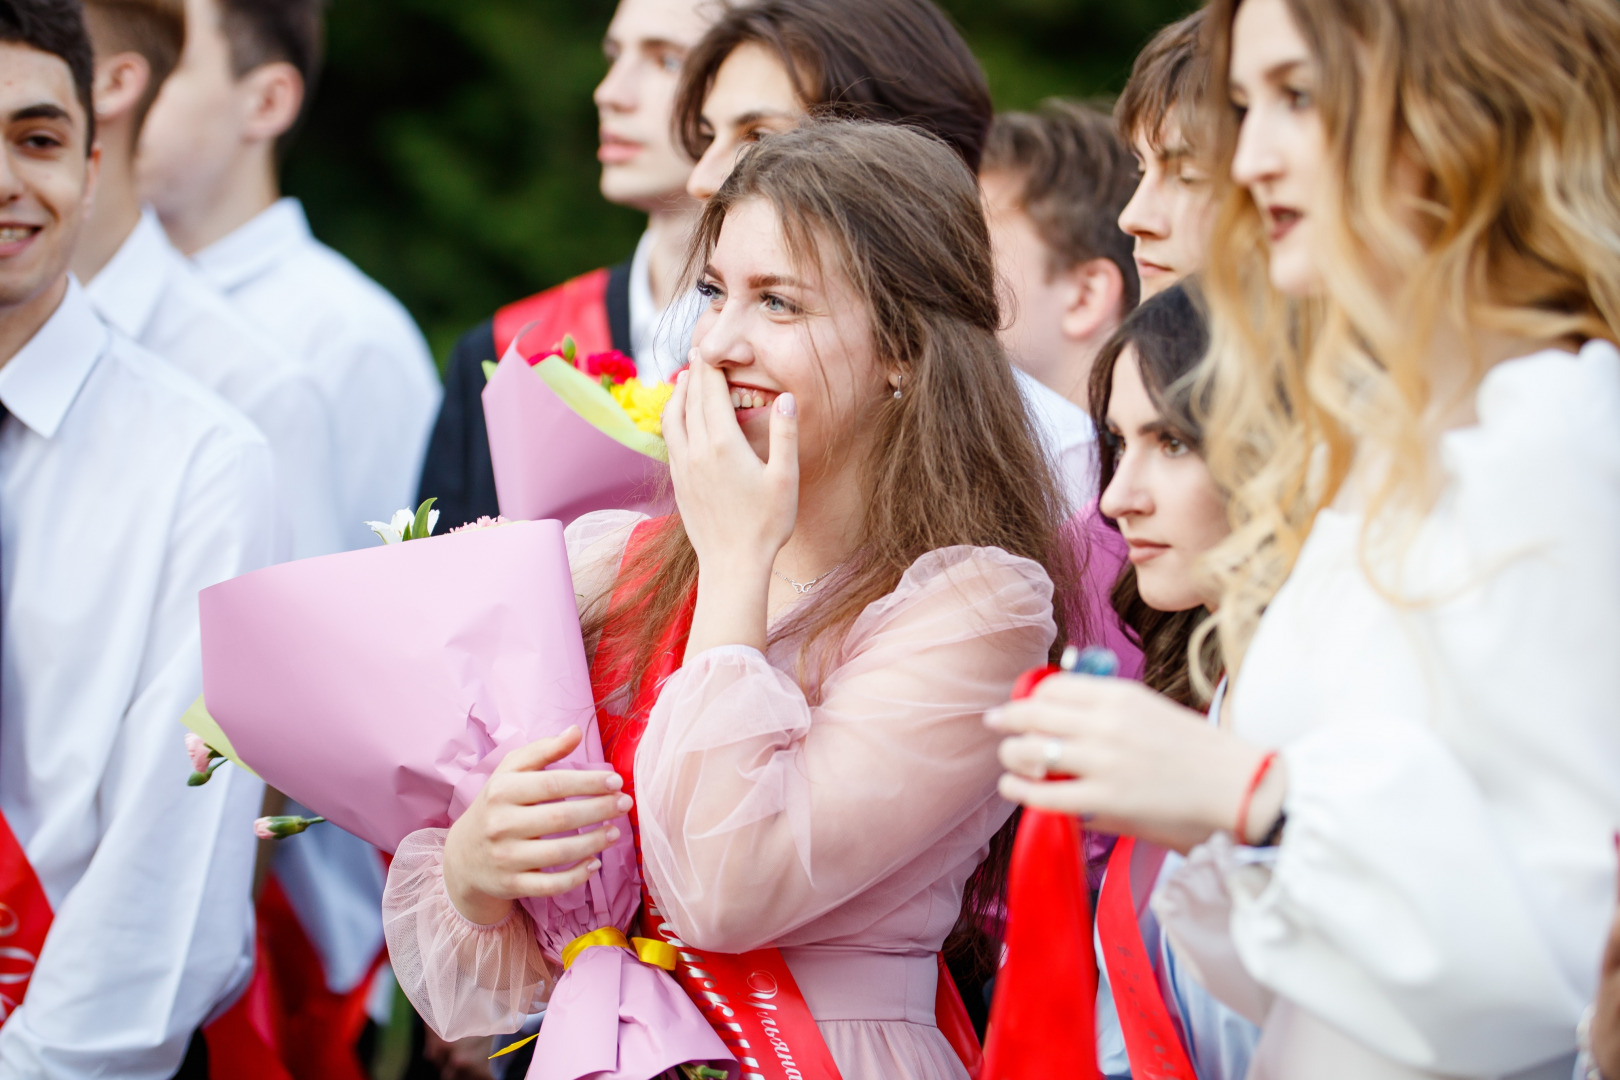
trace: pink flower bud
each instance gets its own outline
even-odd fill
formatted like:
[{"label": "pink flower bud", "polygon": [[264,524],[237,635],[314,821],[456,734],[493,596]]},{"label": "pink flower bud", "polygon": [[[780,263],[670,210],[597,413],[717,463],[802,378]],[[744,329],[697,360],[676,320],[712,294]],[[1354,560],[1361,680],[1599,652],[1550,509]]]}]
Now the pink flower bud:
[{"label": "pink flower bud", "polygon": [[259,839],[264,840],[284,838],[302,833],[310,827],[325,821],[324,817],[305,818],[298,816],[273,816],[258,818],[254,823],[254,832]]},{"label": "pink flower bud", "polygon": [[185,737],[185,744],[194,770],[198,772],[208,772],[214,754],[200,736],[194,733],[187,733]]}]

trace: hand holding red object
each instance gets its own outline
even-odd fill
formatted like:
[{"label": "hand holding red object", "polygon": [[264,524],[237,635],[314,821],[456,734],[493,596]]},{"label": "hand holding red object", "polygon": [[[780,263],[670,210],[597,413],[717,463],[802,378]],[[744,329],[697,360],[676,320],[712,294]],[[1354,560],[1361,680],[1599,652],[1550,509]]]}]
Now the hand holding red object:
[{"label": "hand holding red object", "polygon": [[[1089,904],[1080,827],[1073,817],[1052,812],[1026,809],[1020,822],[1010,869],[1005,961],[998,975],[984,1059],[983,1080],[1044,1080],[1051,1077],[1096,1077],[1094,1017],[1097,978],[1090,931]],[[1023,676],[1014,690],[1014,699],[1027,696],[1041,680],[1059,669],[1049,668]]]}]

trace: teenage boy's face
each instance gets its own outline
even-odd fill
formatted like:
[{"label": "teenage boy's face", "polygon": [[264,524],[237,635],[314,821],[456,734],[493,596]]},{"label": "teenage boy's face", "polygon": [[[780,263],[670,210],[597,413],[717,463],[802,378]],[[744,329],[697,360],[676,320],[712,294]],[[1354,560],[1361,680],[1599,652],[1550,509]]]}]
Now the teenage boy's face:
[{"label": "teenage boy's face", "polygon": [[1075,288],[1067,275],[1053,274],[1053,254],[1036,225],[1021,205],[1026,177],[1006,170],[991,170],[981,175],[981,194],[991,238],[998,285],[1003,289],[1003,309],[1012,316],[1001,332],[1002,343],[1015,363],[1034,377],[1069,397],[1085,388],[1054,385],[1070,344],[1063,331],[1063,319],[1073,302]]},{"label": "teenage boy's face", "polygon": [[1141,298],[1143,302],[1203,268],[1207,256],[1214,205],[1210,176],[1187,143],[1178,123],[1167,119],[1157,147],[1140,131],[1133,136],[1132,149],[1141,169],[1141,179],[1134,195],[1119,217],[1120,228],[1135,238],[1134,256],[1141,284]]},{"label": "teenage boy's face", "polygon": [[215,0],[186,0],[186,42],[178,65],[159,93],[141,133],[137,163],[137,178],[143,199],[151,203],[165,221],[183,220],[189,210],[214,204],[243,146],[243,131],[251,105],[233,74],[230,53]]},{"label": "teenage boy's face", "polygon": [[78,99],[70,69],[61,58],[19,43],[0,43],[0,123],[4,123],[4,147],[0,157],[0,311],[24,304],[61,285],[92,197],[99,161],[99,149],[86,156],[88,118]]},{"label": "teenage boy's face", "polygon": [[682,194],[692,165],[674,143],[671,129],[673,102],[685,56],[709,26],[706,0],[621,0],[603,43],[610,68],[593,95],[599,111],[600,133],[601,191],[609,201],[646,210]]}]

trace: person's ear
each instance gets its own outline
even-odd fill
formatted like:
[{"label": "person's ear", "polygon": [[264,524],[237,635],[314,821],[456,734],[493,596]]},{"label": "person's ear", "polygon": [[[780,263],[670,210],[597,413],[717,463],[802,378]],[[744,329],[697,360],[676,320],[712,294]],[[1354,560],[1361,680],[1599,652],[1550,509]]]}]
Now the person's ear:
[{"label": "person's ear", "polygon": [[87,155],[83,201],[84,212],[87,218],[93,209],[99,186],[100,173],[103,157],[102,139],[99,133],[91,146]]},{"label": "person's ear", "polygon": [[1123,309],[1125,286],[1123,274],[1118,265],[1109,259],[1100,257],[1082,261],[1057,276],[1065,282],[1064,307],[1060,328],[1065,337],[1076,342],[1096,341],[1113,331],[1125,314]]},{"label": "person's ear", "polygon": [[244,75],[240,81],[247,112],[243,129],[243,139],[255,142],[273,142],[293,127],[301,114],[305,92],[304,80],[296,67],[289,63],[276,61],[264,64]]},{"label": "person's ear", "polygon": [[135,52],[120,52],[100,59],[95,63],[92,98],[98,127],[108,125],[132,113],[143,99],[150,84],[151,70],[146,58]]}]

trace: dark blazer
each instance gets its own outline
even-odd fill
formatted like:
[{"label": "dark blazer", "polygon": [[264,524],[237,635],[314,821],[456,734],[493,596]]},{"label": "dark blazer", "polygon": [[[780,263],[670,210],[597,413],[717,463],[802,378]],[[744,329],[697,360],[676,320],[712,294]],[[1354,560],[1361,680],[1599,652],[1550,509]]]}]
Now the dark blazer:
[{"label": "dark blazer", "polygon": [[[481,397],[486,381],[482,363],[501,359],[495,343],[495,317],[466,332],[457,342],[446,365],[443,403],[431,435],[416,499],[436,498],[435,508],[440,511],[441,532],[484,516],[496,516],[499,511]],[[610,268],[602,300],[606,324],[611,330],[611,347],[631,356],[629,300],[630,261]],[[566,285],[510,306],[534,311]]]}]

